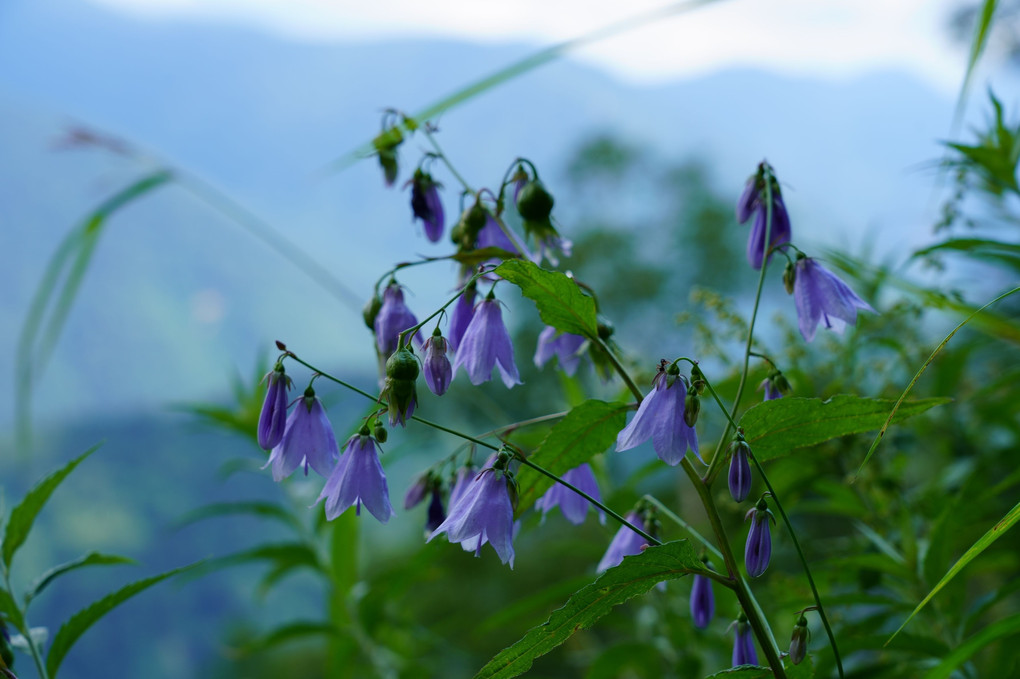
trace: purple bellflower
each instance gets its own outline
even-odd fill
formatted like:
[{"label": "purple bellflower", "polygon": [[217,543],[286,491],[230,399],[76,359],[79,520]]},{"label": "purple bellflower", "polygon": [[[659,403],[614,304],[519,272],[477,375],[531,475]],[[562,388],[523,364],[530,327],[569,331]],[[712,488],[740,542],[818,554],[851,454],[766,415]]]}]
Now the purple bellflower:
[{"label": "purple bellflower", "polygon": [[758,657],[754,644],[751,626],[742,612],[735,624],[735,633],[734,646],[732,656],[732,666],[751,665],[758,665]]},{"label": "purple bellflower", "polygon": [[696,430],[685,422],[685,399],[688,387],[686,378],[680,376],[675,364],[666,368],[661,364],[653,383],[653,389],[642,401],[635,417],[617,436],[616,451],[630,450],[651,438],[656,452],[663,461],[672,466],[679,464],[689,447],[700,459]]},{"label": "purple bellflower", "polygon": [[711,580],[707,577],[699,574],[694,574],[690,600],[690,611],[695,626],[701,629],[707,628],[714,616],[715,607],[714,596],[711,584]]},{"label": "purple bellflower", "polygon": [[410,510],[420,504],[431,487],[433,483],[433,477],[431,473],[425,473],[415,479],[411,486],[407,490],[404,497],[404,510]]},{"label": "purple bellflower", "polygon": [[432,334],[423,344],[424,355],[423,366],[424,377],[428,387],[435,395],[440,396],[446,392],[453,378],[453,372],[450,360],[447,356],[447,340],[441,335],[438,325]]},{"label": "purple bellflower", "polygon": [[265,375],[264,381],[268,384],[267,391],[260,415],[257,432],[258,443],[261,448],[269,450],[277,446],[282,439],[286,427],[288,403],[287,392],[291,385],[291,380],[286,375],[282,363],[277,363],[274,369]]},{"label": "purple bellflower", "polygon": [[580,363],[580,352],[586,341],[583,336],[567,333],[557,334],[557,329],[547,325],[539,335],[534,361],[536,367],[540,368],[554,356],[557,358],[560,368],[569,376],[574,375]]},{"label": "purple bellflower", "polygon": [[743,502],[750,492],[752,483],[751,470],[748,456],[750,448],[741,436],[731,446],[731,456],[728,477],[728,484],[731,495],[736,502]]},{"label": "purple bellflower", "polygon": [[[639,554],[647,544],[646,539],[626,525],[622,525],[615,535],[603,557],[598,564],[596,571],[600,573],[622,563],[624,557]],[[629,522],[638,528],[648,532],[639,512],[631,511],[625,517]]]},{"label": "purple bellflower", "polygon": [[451,314],[447,340],[452,350],[457,351],[464,334],[472,319],[477,293],[475,286],[471,284],[458,299]]},{"label": "purple bellflower", "polygon": [[386,478],[378,456],[376,440],[371,436],[367,426],[348,440],[344,452],[325,485],[317,501],[325,500],[325,512],[328,520],[335,519],[352,506],[356,506],[356,512],[359,516],[363,504],[380,523],[386,523],[394,514],[390,501]]},{"label": "purple bellflower", "polygon": [[[779,186],[770,170],[766,173],[766,165],[763,161],[759,166],[757,173],[749,179],[736,207],[736,216],[739,223],[744,223],[754,215],[754,219],[749,237],[747,248],[747,258],[752,267],[757,270],[761,268],[764,258],[766,247],[765,241],[767,229],[769,232],[768,250],[771,250],[777,246],[790,241],[792,232],[789,215],[783,202]],[[771,181],[772,216],[771,229],[768,229],[768,207],[766,203],[765,181]]]},{"label": "purple bellflower", "polygon": [[[560,483],[554,483],[535,503],[535,507],[543,512],[543,520],[548,512],[558,506],[566,519],[576,525],[582,524],[591,505],[587,500]],[[563,474],[563,479],[597,500],[601,501],[599,487],[590,466],[585,463]],[[605,523],[605,515],[600,511],[600,522]]]},{"label": "purple bellflower", "polygon": [[417,319],[404,302],[404,296],[400,285],[391,279],[384,292],[382,305],[374,321],[374,327],[378,349],[380,354],[387,357],[397,349],[399,334],[403,331],[417,325]]},{"label": "purple bellflower", "polygon": [[274,480],[279,482],[291,475],[298,467],[303,465],[307,476],[309,466],[321,476],[326,477],[330,475],[337,457],[338,450],[333,429],[320,401],[310,385],[287,419],[284,432],[280,441],[272,450],[269,459],[264,467],[271,466]]},{"label": "purple bellflower", "polygon": [[775,400],[783,397],[783,393],[778,388],[771,377],[769,377],[762,381],[759,386],[759,390],[764,392],[764,401]]},{"label": "purple bellflower", "polygon": [[430,502],[428,507],[425,528],[426,535],[430,535],[445,521],[446,517],[445,508],[442,501],[442,493],[440,488],[436,485],[431,492]]},{"label": "purple bellflower", "polygon": [[503,382],[509,388],[522,383],[514,360],[513,349],[508,331],[503,323],[499,303],[491,294],[476,306],[473,315],[460,341],[453,366],[454,374],[461,366],[465,369],[472,384],[478,385],[490,380],[493,368],[498,367]]},{"label": "purple bellflower", "polygon": [[492,545],[502,562],[513,566],[515,556],[512,542],[514,533],[513,504],[511,497],[511,486],[515,483],[507,470],[491,467],[481,471],[468,481],[466,487],[455,498],[451,492],[450,512],[446,518],[429,536],[428,541],[445,532],[450,542],[460,543],[478,556],[482,546],[487,542]]},{"label": "purple bellflower", "polygon": [[750,519],[751,525],[745,545],[745,566],[749,577],[759,577],[765,572],[771,559],[772,545],[769,522],[775,520],[763,497],[745,516],[745,521]]},{"label": "purple bellflower", "polygon": [[433,244],[441,239],[445,222],[444,212],[438,189],[442,186],[434,181],[431,175],[418,168],[409,182],[412,188],[411,203],[414,218],[422,220],[426,236]]},{"label": "purple bellflower", "polygon": [[836,276],[809,257],[798,257],[794,285],[794,297],[799,319],[800,330],[806,341],[813,341],[818,324],[824,322],[825,327],[841,333],[847,324],[855,325],[857,317],[857,308],[873,312],[873,308],[864,301]]}]

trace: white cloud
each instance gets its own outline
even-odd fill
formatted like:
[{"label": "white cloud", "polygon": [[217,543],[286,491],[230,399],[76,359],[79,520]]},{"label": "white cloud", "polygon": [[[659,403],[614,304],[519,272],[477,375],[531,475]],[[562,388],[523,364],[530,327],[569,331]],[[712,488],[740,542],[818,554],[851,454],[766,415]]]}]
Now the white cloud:
[{"label": "white cloud", "polygon": [[[964,51],[948,42],[945,25],[952,4],[947,0],[723,0],[607,38],[577,50],[576,56],[633,81],[659,81],[736,66],[756,66],[787,73],[837,77],[853,75],[878,68],[893,68],[913,73],[942,90],[952,93],[962,78]],[[361,2],[330,0],[91,0],[104,5],[157,20],[175,18],[247,24],[294,39],[311,41],[370,40],[428,36],[457,38],[479,42],[526,41],[546,45],[576,37],[643,13],[669,6],[661,0],[521,0],[510,2],[483,0],[393,0]]]}]

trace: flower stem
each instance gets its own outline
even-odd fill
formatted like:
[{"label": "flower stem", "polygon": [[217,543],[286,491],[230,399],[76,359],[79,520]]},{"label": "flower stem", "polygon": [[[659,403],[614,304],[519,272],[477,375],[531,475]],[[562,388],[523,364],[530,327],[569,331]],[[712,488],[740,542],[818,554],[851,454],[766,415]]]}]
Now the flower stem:
[{"label": "flower stem", "polygon": [[13,594],[8,567],[3,569],[3,577],[7,592],[11,593],[10,597],[18,611],[20,615],[23,626],[21,630],[37,670],[39,679],[49,679],[48,672],[42,659],[41,650],[37,645],[31,634],[31,628],[27,619],[27,611],[19,606]]},{"label": "flower stem", "polygon": [[421,129],[423,133],[435,150],[435,155],[443,162],[454,177],[463,187],[466,192],[476,196],[476,192],[469,184],[464,177],[460,174],[449,160],[427,126],[422,126]]}]

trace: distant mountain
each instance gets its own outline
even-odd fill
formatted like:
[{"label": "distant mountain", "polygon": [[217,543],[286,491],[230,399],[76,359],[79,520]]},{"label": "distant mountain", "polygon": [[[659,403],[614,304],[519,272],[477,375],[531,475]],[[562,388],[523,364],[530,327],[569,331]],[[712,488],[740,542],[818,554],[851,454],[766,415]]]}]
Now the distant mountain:
[{"label": "distant mountain", "polygon": [[[364,142],[378,129],[381,107],[394,105],[412,112],[461,86],[531,52],[532,45],[495,46],[422,40],[395,43],[307,44],[286,41],[245,29],[180,21],[144,21],[69,0],[15,0],[0,9],[0,142],[0,215],[7,265],[0,270],[0,354],[10,357],[34,287],[56,242],[88,209],[153,166],[95,151],[51,153],[52,143],[68,123],[85,122],[122,137],[214,183],[272,223],[365,299],[376,277],[394,261],[447,250],[427,243],[410,223],[407,192],[384,188],[374,161],[360,163],[333,177],[318,174],[326,163]],[[939,154],[935,142],[947,129],[952,103],[909,76],[881,71],[859,79],[827,82],[736,70],[654,87],[636,87],[576,62],[562,61],[527,75],[442,116],[440,139],[463,173],[477,183],[495,186],[512,157],[525,154],[537,163],[553,190],[571,149],[591,133],[608,130],[668,158],[699,154],[711,163],[721,190],[735,196],[758,160],[767,156],[785,181],[797,232],[805,244],[862,246],[881,234],[881,247],[891,250],[924,239],[933,218],[932,176],[916,168]],[[232,370],[250,371],[255,355],[277,338],[331,366],[357,366],[373,360],[367,332],[355,310],[336,301],[293,267],[184,190],[163,188],[112,219],[35,403],[43,422],[203,398],[222,391]],[[424,309],[452,286],[452,272],[409,272],[414,304]],[[440,169],[449,215],[456,213],[455,181]],[[13,393],[0,389],[0,425],[10,426]],[[415,138],[403,147],[404,177],[424,144]],[[568,231],[584,227],[571,222],[571,205],[560,202],[557,215]]]}]

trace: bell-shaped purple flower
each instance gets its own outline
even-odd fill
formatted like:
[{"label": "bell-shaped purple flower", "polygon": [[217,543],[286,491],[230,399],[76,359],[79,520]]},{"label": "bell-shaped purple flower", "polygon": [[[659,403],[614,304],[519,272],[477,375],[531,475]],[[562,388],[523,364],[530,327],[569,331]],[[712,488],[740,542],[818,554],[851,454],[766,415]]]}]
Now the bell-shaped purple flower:
[{"label": "bell-shaped purple flower", "polygon": [[416,478],[406,492],[404,498],[404,510],[411,510],[422,502],[433,484],[433,478],[430,472]]},{"label": "bell-shaped purple flower", "polygon": [[374,321],[374,327],[378,349],[380,354],[387,357],[397,349],[399,334],[405,330],[417,325],[417,319],[404,302],[404,296],[400,285],[392,280],[384,291],[382,305]]},{"label": "bell-shaped purple flower", "polygon": [[686,379],[681,376],[674,365],[665,370],[661,367],[655,378],[653,390],[642,400],[636,415],[618,435],[616,451],[625,451],[637,446],[651,438],[656,452],[663,461],[670,465],[678,465],[689,447],[700,459],[696,430],[687,424],[684,417],[686,392],[688,387]]},{"label": "bell-shaped purple flower", "polygon": [[450,360],[447,356],[447,340],[441,335],[438,326],[432,335],[425,342],[422,347],[424,351],[423,370],[426,383],[429,388],[435,395],[440,396],[446,392],[453,378],[453,372]]},{"label": "bell-shaped purple flower", "polygon": [[746,222],[758,207],[763,184],[761,173],[759,172],[749,178],[739,199],[736,206],[736,216],[738,223],[742,224]]},{"label": "bell-shaped purple flower", "polygon": [[[535,507],[543,512],[543,519],[548,512],[558,506],[566,519],[576,525],[582,524],[591,505],[587,500],[560,483],[554,483],[535,503]],[[599,487],[590,466],[586,463],[570,470],[563,474],[563,479],[572,485],[583,491],[595,499],[601,501]],[[605,515],[599,511],[601,523],[605,524]]]},{"label": "bell-shaped purple flower", "polygon": [[490,380],[493,368],[498,367],[503,382],[509,388],[522,383],[514,360],[513,349],[509,334],[502,320],[500,303],[491,295],[476,306],[471,321],[466,329],[458,347],[453,367],[454,374],[461,366],[465,369],[472,384],[478,385]]},{"label": "bell-shaped purple flower", "polygon": [[277,363],[276,367],[265,376],[264,380],[267,384],[267,391],[260,415],[257,432],[258,443],[261,448],[269,450],[278,445],[282,439],[286,427],[288,403],[287,392],[291,385],[291,380],[286,375],[282,363]]},{"label": "bell-shaped purple flower", "polygon": [[857,309],[874,312],[873,308],[864,301],[836,276],[809,257],[799,257],[796,264],[796,275],[794,285],[794,297],[799,319],[799,328],[806,341],[813,341],[818,324],[823,322],[825,327],[841,333],[847,324],[855,325],[857,317]]},{"label": "bell-shaped purple flower", "polygon": [[426,535],[430,535],[445,521],[446,517],[445,508],[442,501],[442,493],[439,486],[435,486],[431,492],[430,502],[428,507],[425,528]]},{"label": "bell-shaped purple flower", "polygon": [[471,284],[457,300],[451,315],[447,339],[451,348],[457,352],[464,334],[472,319],[477,293],[475,286]]},{"label": "bell-shaped purple flower", "polygon": [[775,400],[783,397],[783,395],[771,378],[767,378],[761,382],[759,386],[759,391],[763,391],[764,395],[763,401]]},{"label": "bell-shaped purple flower", "polygon": [[690,612],[695,626],[701,629],[707,628],[714,616],[715,608],[714,596],[711,584],[711,580],[707,577],[699,574],[694,574],[690,600]]},{"label": "bell-shaped purple flower", "polygon": [[291,475],[299,466],[304,465],[306,476],[309,466],[324,478],[330,475],[337,457],[338,451],[333,429],[320,400],[316,397],[313,389],[309,387],[298,401],[287,420],[282,438],[272,450],[269,459],[264,467],[271,466],[274,480],[278,482]]},{"label": "bell-shaped purple flower", "polygon": [[317,501],[325,500],[325,512],[328,520],[332,520],[354,505],[359,516],[362,504],[380,522],[385,523],[395,514],[391,506],[386,478],[378,456],[376,439],[369,435],[368,427],[364,427],[347,441],[344,452],[325,485]]},{"label": "bell-shaped purple flower", "polygon": [[776,186],[772,193],[773,204],[771,229],[767,229],[768,223],[767,219],[768,213],[764,201],[759,201],[747,245],[747,258],[752,267],[757,270],[761,268],[764,258],[766,247],[765,240],[767,231],[769,232],[768,251],[790,241],[792,235],[790,219],[784,203]]},{"label": "bell-shaped purple flower", "polygon": [[459,495],[451,498],[449,515],[429,536],[428,541],[445,532],[450,542],[470,545],[477,556],[486,542],[492,545],[503,563],[508,563],[513,569],[514,551],[512,542],[514,532],[513,509],[510,492],[511,478],[505,470],[489,468],[475,475]]},{"label": "bell-shaped purple flower", "polygon": [[572,376],[576,371],[581,359],[580,352],[586,341],[583,336],[567,333],[558,334],[556,328],[547,325],[539,335],[534,361],[536,367],[540,368],[554,356],[557,358],[560,368],[568,375]]},{"label": "bell-shaped purple flower", "polygon": [[765,572],[771,559],[772,545],[769,521],[775,521],[763,497],[745,516],[745,520],[750,519],[751,525],[745,545],[745,566],[749,577],[759,577]]},{"label": "bell-shaped purple flower", "polygon": [[[646,539],[625,524],[617,532],[603,557],[598,564],[596,571],[600,573],[622,563],[624,557],[639,554],[647,544]],[[630,523],[642,530],[648,532],[639,512],[631,511],[625,517]]]},{"label": "bell-shaped purple flower", "polygon": [[752,483],[751,470],[748,453],[750,449],[747,443],[741,437],[731,445],[731,456],[728,477],[728,484],[731,495],[736,502],[743,502],[750,492]]},{"label": "bell-shaped purple flower", "polygon": [[751,665],[758,665],[758,658],[754,643],[752,629],[745,616],[742,613],[734,625],[735,632],[734,645],[732,656],[732,666]]},{"label": "bell-shaped purple flower", "polygon": [[444,212],[438,189],[442,186],[434,181],[431,175],[418,168],[409,182],[412,188],[411,203],[414,218],[422,220],[426,236],[431,242],[437,242],[441,239],[445,222]]}]

